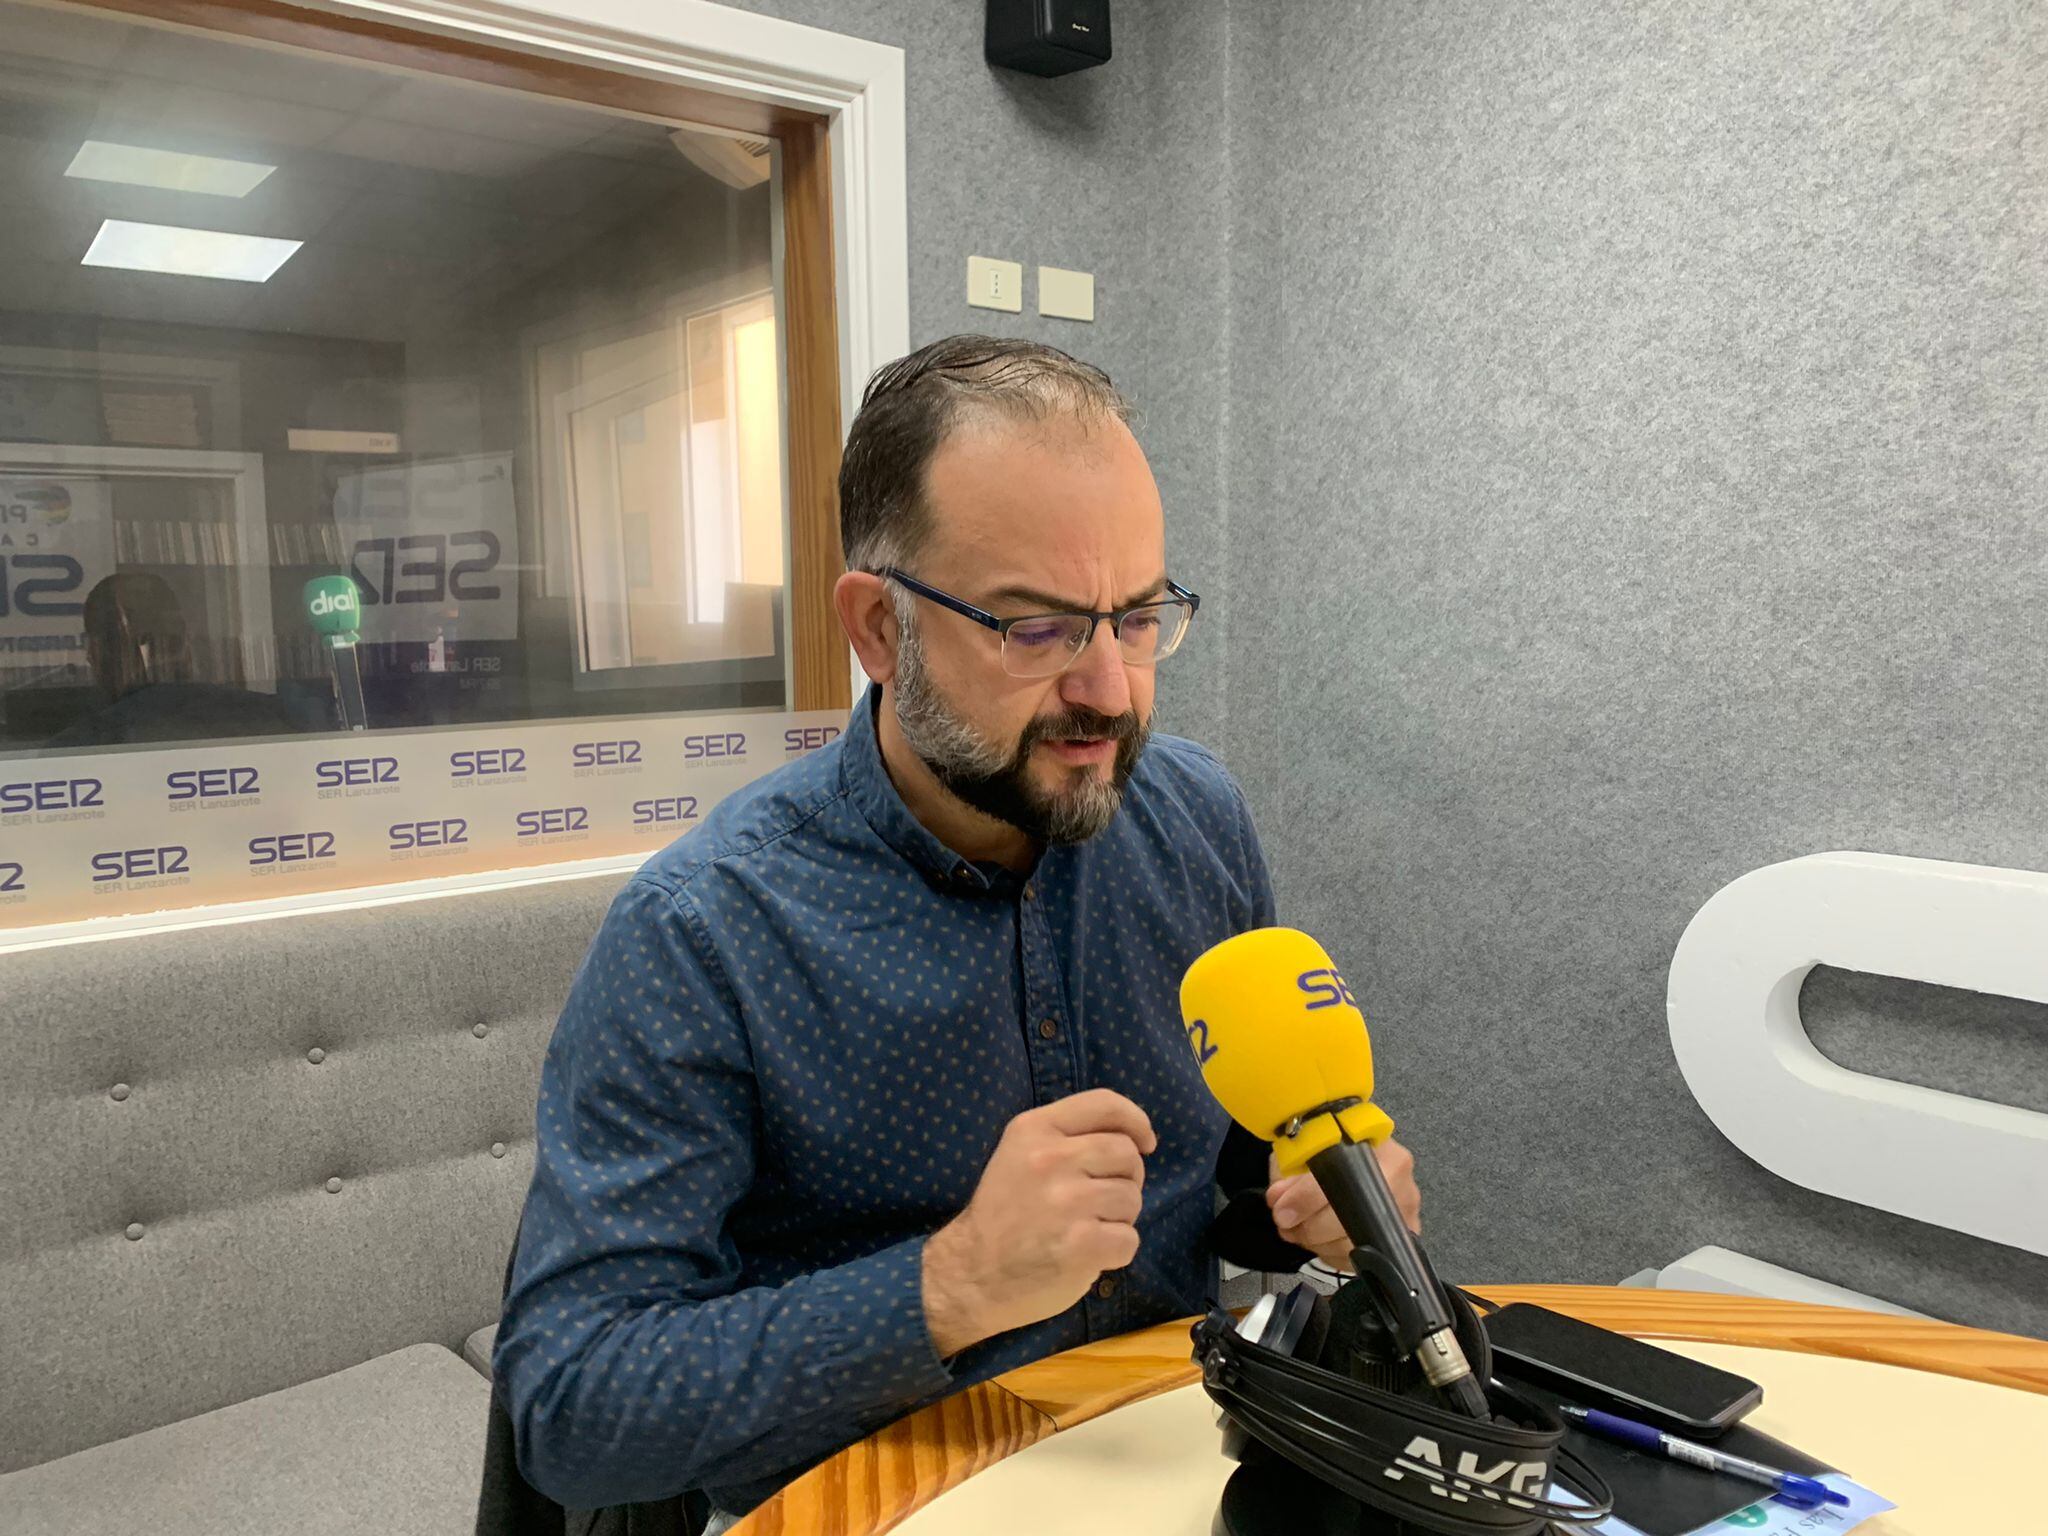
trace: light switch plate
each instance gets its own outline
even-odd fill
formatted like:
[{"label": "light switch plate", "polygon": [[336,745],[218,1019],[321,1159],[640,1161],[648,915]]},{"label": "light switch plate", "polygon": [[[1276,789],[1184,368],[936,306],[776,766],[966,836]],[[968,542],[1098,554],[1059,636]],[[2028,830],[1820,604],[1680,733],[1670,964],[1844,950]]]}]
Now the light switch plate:
[{"label": "light switch plate", "polygon": [[1094,281],[1091,273],[1041,266],[1038,270],[1039,313],[1045,316],[1091,322],[1095,319]]},{"label": "light switch plate", "polygon": [[967,301],[969,305],[1014,313],[1022,311],[1022,268],[1021,263],[970,255],[967,264]]}]

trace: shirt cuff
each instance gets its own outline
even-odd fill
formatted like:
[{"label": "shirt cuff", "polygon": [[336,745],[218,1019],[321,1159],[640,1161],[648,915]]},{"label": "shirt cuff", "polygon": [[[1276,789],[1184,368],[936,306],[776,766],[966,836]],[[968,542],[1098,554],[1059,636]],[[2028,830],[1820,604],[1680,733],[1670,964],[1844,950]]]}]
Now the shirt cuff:
[{"label": "shirt cuff", "polygon": [[897,1404],[942,1394],[953,1386],[953,1373],[941,1359],[930,1336],[923,1303],[922,1256],[926,1239],[919,1236],[825,1273],[838,1294],[826,1310],[833,1320],[812,1357],[811,1375],[823,1399],[845,1403]]}]

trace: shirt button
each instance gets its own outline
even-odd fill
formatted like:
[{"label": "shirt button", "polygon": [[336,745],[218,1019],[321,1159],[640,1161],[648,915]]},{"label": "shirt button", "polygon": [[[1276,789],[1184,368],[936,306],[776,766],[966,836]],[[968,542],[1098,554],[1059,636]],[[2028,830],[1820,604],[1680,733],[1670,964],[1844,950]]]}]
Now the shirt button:
[{"label": "shirt button", "polygon": [[1059,1033],[1059,1027],[1057,1021],[1050,1019],[1044,1019],[1038,1026],[1038,1033],[1041,1038],[1048,1041],[1056,1039]]},{"label": "shirt button", "polygon": [[1022,894],[1024,900],[1028,902],[1034,900],[1036,894],[1034,885],[1027,883],[1023,888]]},{"label": "shirt button", "polygon": [[1105,1276],[1099,1279],[1094,1288],[1097,1297],[1106,1300],[1112,1297],[1117,1289],[1117,1281],[1113,1278]]}]

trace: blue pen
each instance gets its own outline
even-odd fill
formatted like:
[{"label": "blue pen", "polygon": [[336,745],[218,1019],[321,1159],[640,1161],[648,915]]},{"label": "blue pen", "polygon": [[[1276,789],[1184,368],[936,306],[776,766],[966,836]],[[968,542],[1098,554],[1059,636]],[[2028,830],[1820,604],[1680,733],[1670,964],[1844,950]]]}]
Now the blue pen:
[{"label": "blue pen", "polygon": [[1562,1404],[1559,1411],[1568,1421],[1602,1437],[1684,1463],[1769,1486],[1793,1505],[1809,1508],[1829,1503],[1848,1505],[1850,1498],[1813,1478],[1789,1472],[1672,1436],[1650,1426],[1598,1410]]}]

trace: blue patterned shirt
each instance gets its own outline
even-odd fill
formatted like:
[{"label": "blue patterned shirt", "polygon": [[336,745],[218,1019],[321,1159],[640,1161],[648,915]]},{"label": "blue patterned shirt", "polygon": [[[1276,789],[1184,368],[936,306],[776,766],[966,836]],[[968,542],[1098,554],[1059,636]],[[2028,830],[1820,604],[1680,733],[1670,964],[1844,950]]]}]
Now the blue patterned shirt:
[{"label": "blue patterned shirt", "polygon": [[[539,1096],[537,1164],[495,1356],[525,1477],[573,1509],[652,1500],[703,1487],[719,1507],[743,1511],[814,1462],[919,1405],[1038,1357],[1204,1308],[1215,1264],[1204,1242],[1227,1119],[1203,1086],[1179,1019],[1178,986],[1186,966],[1210,944],[1273,919],[1267,873],[1241,790],[1207,750],[1176,737],[1153,738],[1108,829],[1084,844],[1050,847],[1028,877],[962,860],[913,818],[879,756],[869,695],[835,743],[750,785],[638,871],[616,900],[576,978],[547,1055]],[[1160,1143],[1147,1162],[1138,1256],[1064,1313],[939,1359],[923,1318],[920,1261],[925,1237],[962,1211],[1010,1118],[1089,1088],[1113,1088],[1145,1108]]]}]

